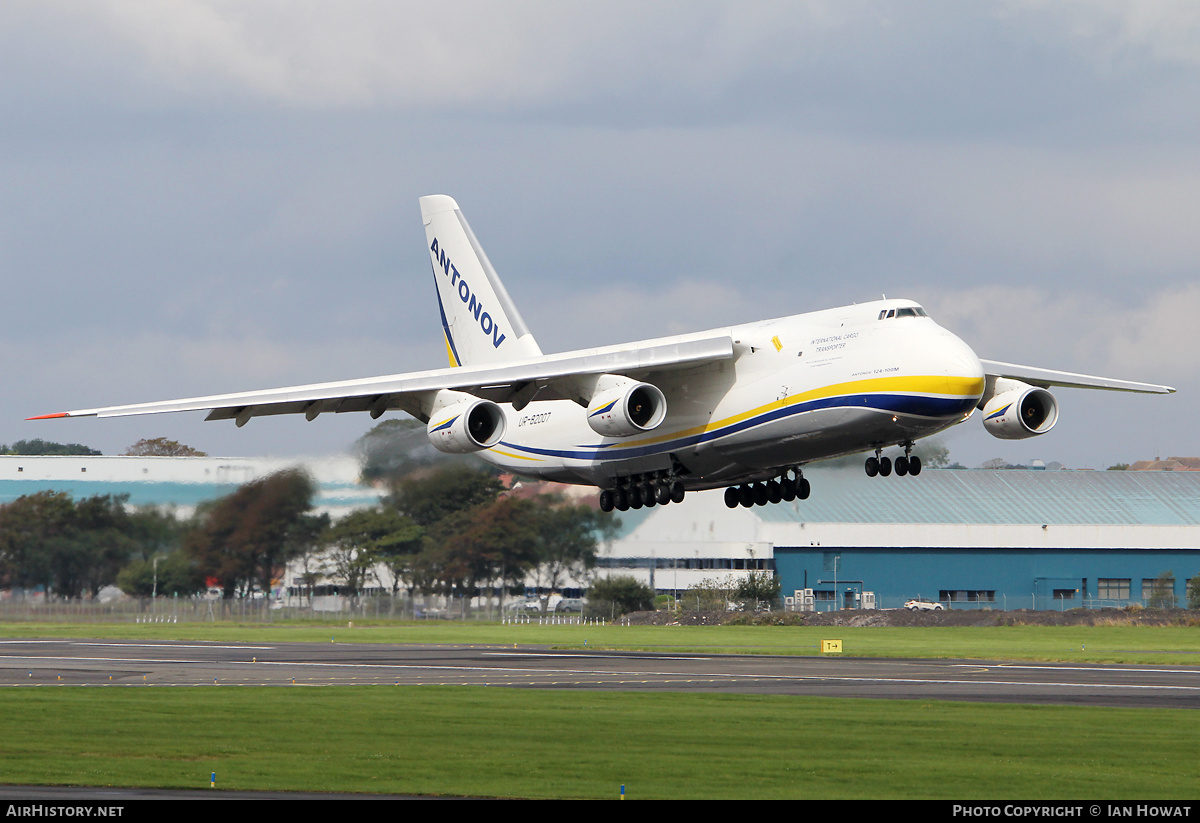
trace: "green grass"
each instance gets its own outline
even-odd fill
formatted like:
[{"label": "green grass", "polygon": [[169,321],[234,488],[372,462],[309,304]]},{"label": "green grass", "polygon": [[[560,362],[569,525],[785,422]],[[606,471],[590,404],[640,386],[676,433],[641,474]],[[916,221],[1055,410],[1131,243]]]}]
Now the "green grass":
[{"label": "green grass", "polygon": [[207,788],[210,773],[216,772],[218,788],[499,797],[616,799],[623,783],[629,798],[951,798],[956,799],[1195,798],[1194,756],[1200,713],[1185,711],[666,693],[571,692],[491,688],[382,686],[309,688],[11,688],[0,691],[6,730],[0,741],[1,781],[11,783]]},{"label": "green grass", "polygon": [[818,654],[823,639],[841,639],[846,656],[1033,660],[1040,661],[1200,665],[1200,628],[1109,626],[1045,627],[1023,626],[991,627],[870,628],[824,627],[726,626],[644,627],[428,622],[398,623],[356,621],[353,629],[343,623],[291,621],[275,623],[187,623],[173,624],[55,623],[0,623],[0,635],[11,638],[36,637],[76,637],[147,640],[169,639],[258,642],[355,642],[434,645],[458,644],[495,646],[532,645],[569,649],[582,648],[697,652],[807,655]]},{"label": "green grass", "polygon": [[[616,798],[623,783],[630,798],[710,798],[1187,799],[1195,796],[1194,755],[1200,711],[675,693],[554,691],[483,687],[48,687],[0,689],[5,734],[0,737],[0,783],[206,788],[214,771],[220,788],[542,798]],[[1200,664],[1200,630],[1192,628],[1084,627],[910,628],[511,626],[436,622],[339,625],[299,621],[282,623],[91,624],[2,624],[0,636],[268,642],[294,641],[543,646],[817,655],[821,639],[842,639],[847,656],[986,658],[1088,662]]]}]

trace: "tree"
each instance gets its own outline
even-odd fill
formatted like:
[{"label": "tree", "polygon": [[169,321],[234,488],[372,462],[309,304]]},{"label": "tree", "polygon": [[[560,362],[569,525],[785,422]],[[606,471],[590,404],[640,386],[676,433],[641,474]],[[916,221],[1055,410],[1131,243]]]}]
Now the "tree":
[{"label": "tree", "polygon": [[74,512],[74,502],[66,492],[43,491],[30,495],[26,495],[0,507],[0,586],[7,589],[30,589],[40,585],[50,587],[50,546],[65,538],[70,531]]},{"label": "tree", "polygon": [[[619,526],[619,520],[582,504],[575,504],[561,498],[543,495],[535,501],[535,541],[534,550],[539,585],[551,591],[558,590],[569,575],[579,580],[595,566],[598,537],[610,537]],[[543,611],[547,604],[544,600]]]},{"label": "tree", "polygon": [[125,453],[126,456],[153,456],[176,457],[200,457],[207,456],[207,453],[195,449],[191,447],[163,437],[147,439],[141,439],[127,449]]},{"label": "tree", "polygon": [[1200,609],[1200,574],[1198,574],[1187,580],[1186,589],[1188,608],[1194,610]]},{"label": "tree", "polygon": [[588,592],[588,604],[587,613],[592,616],[612,618],[631,612],[649,610],[653,608],[654,592],[649,586],[628,575],[616,575],[595,581]]},{"label": "tree", "polygon": [[353,446],[362,468],[362,478],[368,482],[400,478],[417,470],[440,464],[456,462],[463,463],[474,458],[467,456],[446,455],[434,448],[428,437],[426,426],[413,418],[392,418],[379,423],[357,440]]},{"label": "tree", "polygon": [[720,578],[711,578],[705,579],[689,587],[680,598],[680,608],[689,611],[726,611],[735,605],[735,599],[737,595],[738,585],[732,575]]},{"label": "tree", "polygon": [[185,552],[176,551],[167,554],[157,555],[148,559],[137,559],[123,568],[117,577],[117,584],[124,593],[134,597],[167,596],[192,596],[205,590],[205,579],[193,560]]},{"label": "tree", "polygon": [[338,521],[326,530],[322,541],[327,547],[324,571],[345,584],[356,599],[373,567],[377,562],[385,562],[393,572],[392,596],[396,595],[401,577],[412,564],[401,558],[409,558],[418,551],[423,530],[409,518],[391,509],[374,508],[355,511]]},{"label": "tree", "polygon": [[308,515],[315,489],[312,479],[302,470],[288,469],[243,485],[231,494],[203,506],[197,511],[197,525],[186,538],[185,547],[205,575],[218,581],[225,598],[232,598],[239,589],[246,593],[257,587],[262,593],[268,593],[274,580],[280,575],[287,560],[303,551],[314,534],[313,521]]},{"label": "tree", "polygon": [[1149,608],[1174,608],[1176,604],[1176,599],[1174,591],[1174,572],[1169,570],[1161,573],[1152,581],[1151,591],[1146,604]]},{"label": "tree", "polygon": [[30,440],[21,440],[14,443],[11,447],[0,445],[0,454],[34,456],[100,456],[101,452],[79,444],[61,444],[37,438]]},{"label": "tree", "polygon": [[496,499],[504,487],[496,477],[474,469],[462,466],[445,466],[426,473],[409,475],[394,482],[389,496],[385,497],[385,504],[408,516],[418,525],[428,528],[454,513],[468,510]]},{"label": "tree", "polygon": [[772,610],[778,607],[781,593],[781,580],[774,572],[763,570],[752,570],[745,577],[738,581],[735,590],[735,598],[746,608],[757,610],[764,607],[768,610]]},{"label": "tree", "polygon": [[537,538],[535,505],[532,501],[505,497],[464,510],[460,510],[438,521],[426,533],[426,547],[423,555],[426,584],[447,593],[454,591],[473,596],[480,586],[498,583],[502,586],[521,585],[528,571],[535,565]]},{"label": "tree", "polygon": [[115,581],[120,570],[137,550],[131,519],[125,508],[129,496],[98,495],[75,502],[67,493],[43,491],[0,506],[0,583],[8,588],[32,588],[40,585],[61,597],[80,598],[86,592],[94,596],[105,586]]}]

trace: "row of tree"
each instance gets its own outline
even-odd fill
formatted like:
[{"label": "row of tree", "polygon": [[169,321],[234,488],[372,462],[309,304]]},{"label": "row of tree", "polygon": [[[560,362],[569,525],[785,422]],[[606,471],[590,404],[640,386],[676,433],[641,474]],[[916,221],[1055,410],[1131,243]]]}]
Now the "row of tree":
[{"label": "row of tree", "polygon": [[75,500],[65,493],[45,491],[0,506],[0,587],[29,590],[40,587],[53,596],[79,599],[115,582],[129,595],[190,595],[217,587],[224,598],[270,592],[290,560],[302,559],[307,586],[314,587],[323,575],[334,579],[351,597],[382,582],[375,570],[386,566],[391,593],[473,594],[486,589],[521,589],[531,574],[545,588],[559,588],[569,575],[578,578],[594,566],[597,543],[617,526],[613,517],[550,495],[527,498],[507,493],[497,477],[451,463],[391,479],[380,506],[356,511],[335,522],[312,511],[316,487],[305,472],[290,469],[244,485],[228,495],[199,507],[190,519],[155,509],[130,510],[124,496],[103,495]]}]

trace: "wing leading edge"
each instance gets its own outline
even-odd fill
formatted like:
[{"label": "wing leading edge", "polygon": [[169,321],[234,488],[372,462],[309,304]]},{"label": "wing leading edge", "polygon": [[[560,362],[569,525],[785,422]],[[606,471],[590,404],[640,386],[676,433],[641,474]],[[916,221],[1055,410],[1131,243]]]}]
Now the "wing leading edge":
[{"label": "wing leading edge", "polygon": [[733,358],[733,342],[728,333],[710,333],[652,340],[639,344],[576,351],[525,360],[497,366],[461,367],[283,388],[63,412],[27,418],[31,420],[71,417],[111,417],[208,410],[207,420],[234,419],[240,427],[253,417],[283,414],[305,414],[310,421],[322,413],[366,411],[376,418],[391,409],[403,410],[425,420],[434,394],[445,389],[462,391],[497,402],[512,402],[522,408],[531,399],[582,399],[579,384],[596,375],[611,374],[643,377],[652,373],[687,368]]},{"label": "wing leading edge", "polygon": [[1050,370],[1039,368],[987,360],[981,360],[986,375],[990,378],[1007,378],[1017,380],[1043,388],[1056,387],[1083,388],[1144,393],[1167,394],[1176,392],[1173,387]]}]

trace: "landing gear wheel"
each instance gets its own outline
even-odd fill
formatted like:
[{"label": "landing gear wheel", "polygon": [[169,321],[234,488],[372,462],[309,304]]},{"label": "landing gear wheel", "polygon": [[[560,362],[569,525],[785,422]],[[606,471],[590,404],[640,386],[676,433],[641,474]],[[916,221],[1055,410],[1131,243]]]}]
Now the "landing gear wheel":
[{"label": "landing gear wheel", "polygon": [[753,485],[753,497],[755,505],[764,506],[769,502],[769,493],[766,485],[762,483]]},{"label": "landing gear wheel", "polygon": [[904,456],[899,456],[894,462],[895,472],[897,476],[904,476],[908,474],[909,470],[909,459]]},{"label": "landing gear wheel", "polygon": [[629,497],[627,489],[623,488],[617,488],[614,493],[614,505],[617,510],[623,512],[629,510]]},{"label": "landing gear wheel", "polygon": [[908,461],[908,471],[911,476],[916,476],[920,474],[922,466],[920,458],[916,456],[911,456]]},{"label": "landing gear wheel", "polygon": [[781,482],[781,496],[784,501],[790,502],[796,499],[797,493],[797,481],[792,478],[784,478]]},{"label": "landing gear wheel", "polygon": [[685,488],[681,481],[674,481],[669,488],[671,502],[676,503],[681,503],[685,496]]},{"label": "landing gear wheel", "polygon": [[741,502],[738,487],[726,487],[724,494],[724,501],[726,506],[731,509],[739,506]]},{"label": "landing gear wheel", "polygon": [[892,464],[890,458],[886,457],[879,458],[879,475],[886,477],[890,475],[892,470]]},{"label": "landing gear wheel", "polygon": [[782,501],[782,490],[779,482],[775,480],[769,480],[766,485],[768,499],[770,503],[778,503]]},{"label": "landing gear wheel", "polygon": [[615,506],[614,495],[611,490],[604,490],[600,492],[599,500],[599,504],[601,511],[607,513],[613,511]]},{"label": "landing gear wheel", "polygon": [[808,480],[802,477],[798,480],[796,496],[799,500],[807,500],[811,491],[811,486]]},{"label": "landing gear wheel", "polygon": [[665,505],[672,502],[671,489],[665,482],[658,484],[655,488],[655,495],[657,503],[661,505]]},{"label": "landing gear wheel", "polygon": [[739,487],[739,501],[741,506],[748,508],[754,505],[754,487],[748,484],[745,484]]},{"label": "landing gear wheel", "polygon": [[865,462],[865,470],[868,477],[874,477],[880,473],[880,460],[873,456],[867,458]]}]

